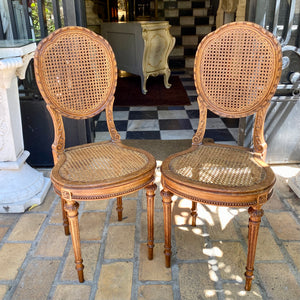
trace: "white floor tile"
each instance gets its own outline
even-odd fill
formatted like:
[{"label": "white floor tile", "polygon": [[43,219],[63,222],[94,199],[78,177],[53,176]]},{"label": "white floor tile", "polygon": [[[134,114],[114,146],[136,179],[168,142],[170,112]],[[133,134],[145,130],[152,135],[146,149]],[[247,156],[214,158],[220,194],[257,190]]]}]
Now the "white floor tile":
[{"label": "white floor tile", "polygon": [[127,130],[130,131],[158,131],[159,129],[159,124],[158,120],[129,120],[128,123]]},{"label": "white floor tile", "polygon": [[158,111],[158,118],[161,119],[188,119],[188,116],[185,110],[171,110],[169,111],[165,110],[162,110]]},{"label": "white floor tile", "polygon": [[136,106],[132,106],[131,108],[130,106],[130,111],[156,111],[157,109],[157,107],[155,106],[142,106],[144,107]]},{"label": "white floor tile", "polygon": [[192,139],[193,135],[194,135],[194,131],[192,130],[162,130],[160,131],[161,135],[161,139],[164,140],[175,140],[188,139]]}]

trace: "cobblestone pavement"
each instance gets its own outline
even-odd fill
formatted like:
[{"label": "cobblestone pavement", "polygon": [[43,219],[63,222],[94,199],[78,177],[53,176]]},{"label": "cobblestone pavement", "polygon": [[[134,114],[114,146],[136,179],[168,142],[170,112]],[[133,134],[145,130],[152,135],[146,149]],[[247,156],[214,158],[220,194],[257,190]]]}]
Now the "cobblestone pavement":
[{"label": "cobblestone pavement", "polygon": [[[84,264],[85,282],[81,284],[77,281],[70,237],[64,235],[61,219],[61,208],[59,199],[51,189],[42,205],[36,207],[22,214],[0,214],[0,221],[0,299],[65,299],[122,299],[152,299],[156,300],[175,299],[300,299],[300,200],[287,186],[287,177],[299,171],[299,166],[282,166],[273,168],[277,175],[276,188],[270,201],[264,206],[265,214],[260,228],[255,267],[255,277],[251,293],[243,291],[246,258],[248,213],[246,209],[230,209],[198,205],[197,227],[190,227],[190,201],[179,199],[173,202],[173,249],[172,266],[169,270],[164,267],[163,242],[163,216],[161,198],[158,191],[155,202],[155,244],[153,261],[148,261],[146,253],[146,198],[143,191],[130,195],[124,199],[123,222],[117,222],[116,199],[80,204],[80,229]],[[159,186],[159,171],[157,181]]]}]

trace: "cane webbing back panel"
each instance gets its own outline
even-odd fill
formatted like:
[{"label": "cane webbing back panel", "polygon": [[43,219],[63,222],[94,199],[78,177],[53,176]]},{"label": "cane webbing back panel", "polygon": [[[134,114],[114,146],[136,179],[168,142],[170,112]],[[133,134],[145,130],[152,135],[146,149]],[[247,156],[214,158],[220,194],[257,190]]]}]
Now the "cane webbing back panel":
[{"label": "cane webbing back panel", "polygon": [[71,182],[75,181],[80,184],[97,182],[107,180],[111,180],[113,179],[131,175],[135,172],[141,170],[146,167],[149,162],[148,158],[144,153],[121,147],[118,145],[111,143],[98,143],[94,144],[89,144],[82,147],[68,149],[65,151],[66,159],[60,168],[59,173],[61,177]]},{"label": "cane webbing back panel", "polygon": [[200,43],[196,54],[194,70],[195,83],[199,96],[206,104],[209,109],[218,114],[229,117],[241,117],[252,114],[270,101],[275,91],[279,81],[281,72],[281,50],[280,45],[276,39],[272,34],[256,24],[248,22],[241,22],[239,23],[231,23],[222,27],[206,36]]},{"label": "cane webbing back panel", "polygon": [[39,88],[45,101],[65,116],[73,118],[85,118],[90,117],[98,113],[105,108],[107,101],[112,98],[115,90],[117,77],[117,70],[115,58],[112,50],[107,41],[100,36],[85,28],[75,27],[65,27],[56,31],[40,42],[36,51],[35,58],[35,70],[37,82]]},{"label": "cane webbing back panel", "polygon": [[266,174],[264,169],[260,164],[256,162],[252,153],[240,149],[228,147],[201,145],[197,150],[177,157],[170,161],[170,170],[176,174],[182,176],[185,180],[189,180],[205,184],[213,185],[218,188],[234,187],[249,187],[261,183],[265,178]]}]

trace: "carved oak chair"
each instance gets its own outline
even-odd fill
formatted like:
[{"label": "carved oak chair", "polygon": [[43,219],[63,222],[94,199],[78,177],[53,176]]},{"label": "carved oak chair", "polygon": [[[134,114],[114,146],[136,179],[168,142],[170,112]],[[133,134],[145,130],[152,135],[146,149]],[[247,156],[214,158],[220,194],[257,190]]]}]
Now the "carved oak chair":
[{"label": "carved oak chair", "polygon": [[[196,226],[197,208],[197,203],[231,207],[249,207],[248,255],[247,260],[245,289],[250,290],[253,277],[255,253],[260,222],[263,215],[262,205],[270,198],[275,180],[275,176],[272,170],[264,161],[267,148],[263,135],[264,122],[267,110],[280,78],[282,64],[281,59],[281,48],[275,37],[270,33],[258,25],[247,22],[226,24],[205,37],[199,45],[196,54],[194,66],[194,80],[198,96],[199,116],[199,123],[198,128],[192,140],[192,146],[187,150],[172,155],[165,160],[161,167],[163,189],[161,193],[163,199],[165,235],[165,259],[166,267],[170,267],[171,253],[171,198],[174,194],[192,201],[191,211],[192,219],[192,225]],[[255,119],[253,135],[253,150],[242,147],[219,144],[204,139],[207,115],[208,109],[214,113],[227,118],[240,118],[255,114]]]},{"label": "carved oak chair", "polygon": [[[118,220],[122,221],[122,196],[129,194],[142,188],[146,188],[148,215],[148,258],[153,259],[153,220],[155,184],[153,183],[156,164],[155,158],[145,151],[123,145],[120,140],[120,136],[116,130],[113,119],[113,110],[114,94],[117,82],[117,69],[115,57],[111,47],[105,39],[85,28],[72,26],[59,29],[40,42],[37,48],[34,59],[35,74],[38,86],[53,120],[55,135],[52,150],[55,164],[50,176],[56,193],[61,197],[63,220],[66,235],[71,235],[75,257],[76,268],[80,282],[84,281],[80,242],[78,218],[78,201],[93,201],[117,197],[117,204]],[[105,109],[108,129],[112,140],[96,143],[85,144],[65,149],[65,134],[62,116],[75,119],[88,119],[98,114]]]}]

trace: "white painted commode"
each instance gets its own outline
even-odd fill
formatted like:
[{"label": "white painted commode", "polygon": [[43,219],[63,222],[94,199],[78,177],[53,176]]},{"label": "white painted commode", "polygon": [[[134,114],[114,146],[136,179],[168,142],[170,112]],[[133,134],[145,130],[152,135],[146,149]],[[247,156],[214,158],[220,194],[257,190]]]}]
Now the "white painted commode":
[{"label": "white painted commode", "polygon": [[164,84],[166,88],[170,88],[170,85],[168,81],[170,76],[170,70],[168,64],[168,57],[175,44],[175,38],[171,36],[169,30],[170,26],[168,21],[142,21],[138,22],[107,22],[101,24],[101,34],[111,45],[115,54],[118,67],[119,70],[123,70],[141,77],[141,87],[143,94],[147,94],[146,83],[149,76],[153,76],[164,75]]}]

